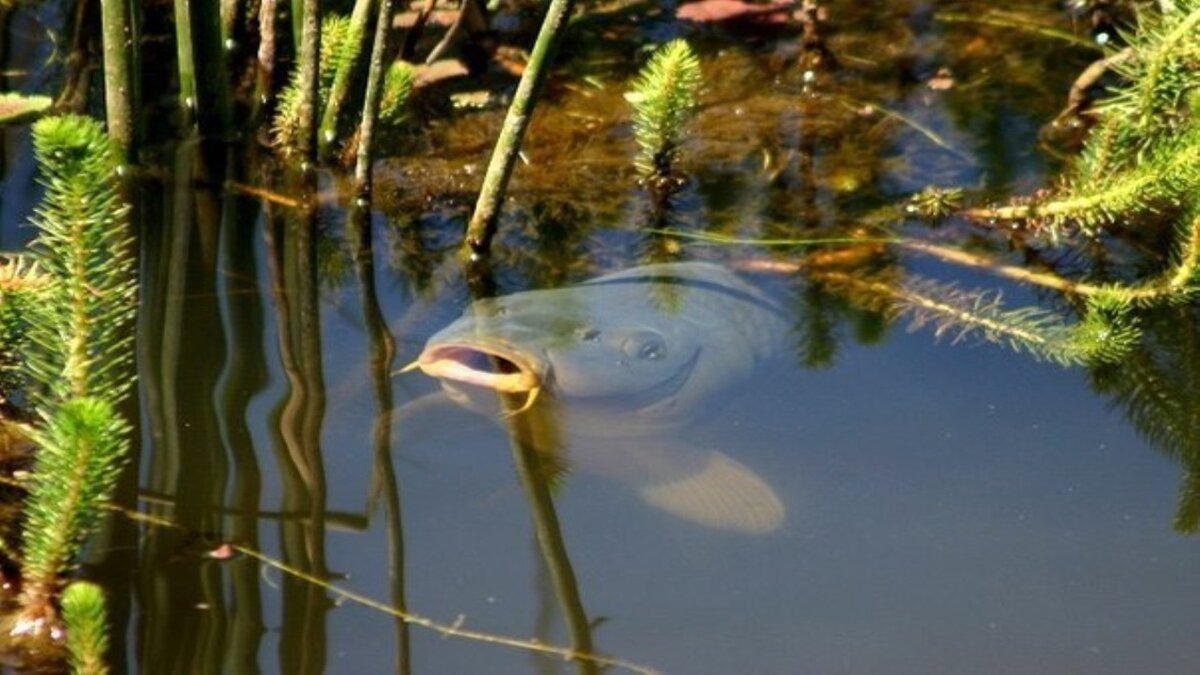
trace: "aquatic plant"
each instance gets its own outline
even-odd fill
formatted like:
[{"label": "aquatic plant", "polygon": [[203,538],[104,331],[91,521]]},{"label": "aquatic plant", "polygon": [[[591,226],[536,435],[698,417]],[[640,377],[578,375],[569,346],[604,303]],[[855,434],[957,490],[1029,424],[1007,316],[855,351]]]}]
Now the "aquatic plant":
[{"label": "aquatic plant", "polygon": [[76,675],[106,675],[109,671],[104,659],[108,646],[108,632],[106,620],[106,604],[104,594],[101,588],[89,582],[77,581],[72,583],[65,589],[62,599],[63,618],[67,628],[67,644],[72,672]]},{"label": "aquatic plant", "polygon": [[1136,327],[1125,317],[1123,305],[1097,302],[1103,308],[1086,314],[1086,319],[1076,324],[1068,324],[1056,313],[1034,306],[1011,308],[1004,307],[1002,294],[995,291],[959,288],[955,285],[910,275],[896,280],[857,276],[839,272],[815,273],[816,279],[844,290],[858,303],[883,312],[891,318],[908,317],[913,331],[929,326],[937,337],[948,337],[953,344],[970,339],[982,339],[1043,360],[1065,365],[1114,361],[1125,354],[1138,338]]},{"label": "aquatic plant", "polygon": [[[316,99],[315,104],[317,116],[328,100],[335,80],[339,73],[349,68],[357,56],[361,36],[357,33],[348,16],[330,15],[322,19],[320,33],[320,55],[317,67]],[[276,112],[272,125],[273,142],[280,153],[286,156],[304,155],[303,138],[304,119],[302,113],[304,92],[302,68],[298,67],[293,70],[289,82],[280,93]]]},{"label": "aquatic plant", "polygon": [[685,40],[677,39],[659,48],[640,72],[626,98],[634,110],[634,133],[639,149],[635,164],[643,178],[669,175],[676,160],[686,124],[692,117],[698,104],[698,93],[702,83],[702,74],[698,57]]},{"label": "aquatic plant", "polygon": [[39,634],[54,620],[53,602],[64,574],[99,521],[103,505],[112,492],[122,462],[129,450],[129,426],[115,408],[128,393],[133,382],[128,370],[130,346],[129,323],[135,311],[135,280],[126,206],[119,197],[117,181],[118,149],[97,121],[76,115],[42,119],[33,128],[34,146],[46,192],[32,222],[40,230],[33,249],[48,281],[27,316],[29,344],[23,359],[32,403],[43,424],[30,432],[39,451],[27,501],[23,537],[21,614],[16,631],[21,634]]},{"label": "aquatic plant", "polygon": [[40,405],[52,409],[57,402],[78,396],[103,396],[114,402],[126,394],[133,382],[126,371],[132,338],[127,329],[135,310],[136,287],[130,230],[126,221],[128,209],[118,193],[117,170],[119,163],[117,147],[97,121],[79,115],[45,118],[33,126],[35,152],[46,192],[31,222],[40,231],[32,247],[38,264],[49,280],[37,312],[31,312],[27,363],[32,380],[47,389],[36,398]]},{"label": "aquatic plant", "polygon": [[1018,204],[990,209],[978,209],[968,212],[982,218],[1029,220],[1048,229],[1055,239],[1074,226],[1091,235],[1104,226],[1136,223],[1154,213],[1175,211],[1200,205],[1200,0],[1180,0],[1164,11],[1143,10],[1139,13],[1137,30],[1127,36],[1126,58],[1108,60],[1123,80],[1089,114],[1098,121],[1061,187],[1049,195]]},{"label": "aquatic plant", "polygon": [[402,61],[398,61],[391,64],[385,72],[382,96],[380,103],[379,114],[380,119],[386,120],[391,124],[401,124],[406,118],[409,112],[408,106],[415,86],[416,78],[415,68],[409,63]]},{"label": "aquatic plant", "polygon": [[102,32],[106,121],[109,134],[119,146],[123,157],[127,157],[133,144],[133,131],[132,92],[130,62],[133,35],[129,15],[129,6],[125,0],[102,0],[100,4]]},{"label": "aquatic plant", "polygon": [[359,127],[355,175],[358,190],[361,195],[368,190],[371,180],[376,121],[384,107],[381,102],[387,98],[389,82],[393,88],[387,106],[389,114],[385,118],[398,114],[411,92],[414,80],[412,68],[401,62],[385,70],[384,63],[393,10],[392,0],[381,0],[368,70],[362,117]]},{"label": "aquatic plant", "polygon": [[463,251],[468,256],[477,256],[487,252],[495,233],[499,209],[526,129],[551,60],[564,33],[574,4],[574,0],[550,0],[528,62],[508,110],[492,154],[474,210],[468,224]]},{"label": "aquatic plant", "polygon": [[24,389],[24,372],[21,365],[27,344],[28,318],[40,304],[40,293],[45,289],[47,280],[36,264],[23,257],[18,257],[0,265],[0,405],[10,403],[13,393]]}]

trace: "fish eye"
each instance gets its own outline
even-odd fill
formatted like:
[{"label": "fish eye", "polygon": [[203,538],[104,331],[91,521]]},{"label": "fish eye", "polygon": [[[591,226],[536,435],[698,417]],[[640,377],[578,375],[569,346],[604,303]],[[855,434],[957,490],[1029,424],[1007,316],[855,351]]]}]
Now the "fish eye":
[{"label": "fish eye", "polygon": [[656,360],[665,356],[665,346],[660,340],[653,340],[644,344],[639,351],[638,358],[648,360]]},{"label": "fish eye", "polygon": [[578,338],[583,341],[590,342],[598,342],[600,335],[600,331],[595,328],[581,328],[577,330]]},{"label": "fish eye", "polygon": [[652,332],[642,332],[630,337],[622,346],[622,350],[626,355],[642,360],[659,360],[667,356],[667,348],[665,342],[660,335]]}]

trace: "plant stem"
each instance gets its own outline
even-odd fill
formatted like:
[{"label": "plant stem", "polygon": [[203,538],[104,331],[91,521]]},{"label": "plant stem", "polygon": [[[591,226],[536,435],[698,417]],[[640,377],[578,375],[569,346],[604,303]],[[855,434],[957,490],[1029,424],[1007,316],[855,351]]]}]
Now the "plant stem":
[{"label": "plant stem", "polygon": [[[321,120],[318,143],[323,154],[332,147],[338,136],[338,122],[341,111],[350,91],[350,86],[353,81],[366,46],[367,30],[371,16],[372,0],[356,0],[350,19],[351,38],[356,44],[353,57],[346,66],[336,73]],[[391,13],[391,2],[387,2],[385,8],[382,0],[379,4],[381,13],[375,32],[375,47],[371,57],[373,65],[380,38],[380,28],[386,20],[390,26]]]},{"label": "plant stem", "polygon": [[574,0],[551,0],[528,63],[508,111],[494,149],[475,208],[467,229],[464,253],[475,256],[487,253],[495,233],[500,204],[504,194],[526,129],[551,57],[561,37],[574,4]]},{"label": "plant stem", "polygon": [[255,107],[270,108],[266,104],[274,91],[273,85],[277,50],[277,0],[261,0],[259,8],[259,43],[257,55],[257,77],[254,103]]},{"label": "plant stem", "polygon": [[310,163],[315,161],[315,130],[318,100],[318,69],[320,49],[320,23],[319,0],[303,0],[304,11],[299,53],[300,85],[301,91],[298,120],[297,150],[302,157]]},{"label": "plant stem", "polygon": [[193,124],[197,105],[196,67],[192,23],[191,0],[174,0],[174,12],[178,68],[179,72],[179,94],[183,117],[182,124],[186,126]]},{"label": "plant stem", "polygon": [[103,41],[103,56],[105,87],[106,118],[108,135],[117,143],[123,163],[131,157],[133,142],[132,91],[130,84],[130,59],[132,34],[130,25],[129,8],[125,0],[101,0],[101,17]]},{"label": "plant stem", "polygon": [[[369,192],[372,178],[372,164],[374,131],[379,112],[384,80],[384,60],[391,23],[393,0],[379,0],[379,5],[364,101],[357,153],[355,175],[356,190],[361,194]],[[332,95],[330,105],[334,105]],[[335,80],[335,91],[338,84]]]}]

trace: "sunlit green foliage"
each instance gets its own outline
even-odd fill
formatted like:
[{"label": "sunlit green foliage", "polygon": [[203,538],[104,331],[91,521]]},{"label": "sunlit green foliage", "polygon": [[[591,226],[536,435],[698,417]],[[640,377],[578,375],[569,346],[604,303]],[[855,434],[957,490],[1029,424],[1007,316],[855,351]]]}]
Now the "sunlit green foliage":
[{"label": "sunlit green foliage", "polygon": [[33,126],[34,147],[45,193],[32,221],[39,231],[32,248],[46,279],[35,311],[27,314],[29,343],[24,361],[34,409],[44,423],[30,433],[39,450],[27,503],[24,529],[22,605],[31,631],[37,632],[51,613],[51,601],[65,572],[98,522],[129,447],[129,427],[114,408],[130,391],[131,320],[135,311],[136,282],[126,206],[119,193],[117,147],[96,120],[75,116],[45,118]]},{"label": "sunlit green foliage", "polygon": [[1139,333],[1123,311],[1124,304],[1110,305],[1101,303],[1078,324],[1067,324],[1056,313],[1037,307],[1005,308],[1000,292],[972,289],[963,289],[951,284],[910,276],[895,280],[863,278],[842,274],[827,274],[820,276],[835,286],[844,288],[858,303],[883,311],[892,317],[908,317],[913,330],[929,327],[937,337],[949,337],[952,343],[973,339],[982,339],[1043,360],[1065,365],[1106,362],[1121,358],[1137,341]]},{"label": "sunlit green foliage", "polygon": [[394,125],[402,123],[408,114],[408,105],[415,85],[416,73],[412,65],[403,61],[397,61],[389,66],[385,74],[384,83],[379,115],[380,119]]},{"label": "sunlit green foliage", "polygon": [[669,174],[676,159],[686,123],[690,120],[698,104],[698,93],[703,81],[699,59],[685,40],[677,39],[659,48],[639,74],[631,91],[625,94],[634,111],[634,133],[640,151],[634,163],[644,177]]},{"label": "sunlit green foliage", "polygon": [[[348,16],[331,15],[323,18],[320,34],[321,38],[318,74],[317,117],[321,116],[338,73],[350,67],[359,52],[361,35],[354,28]],[[301,99],[300,70],[297,66],[293,71],[289,82],[279,95],[276,113],[272,125],[272,138],[277,149],[286,156],[297,152]]]},{"label": "sunlit green foliage", "polygon": [[106,604],[103,590],[97,585],[87,582],[78,581],[70,584],[64,591],[62,601],[63,618],[67,628],[67,643],[73,675],[104,675],[109,672],[103,658],[108,648],[108,641],[106,617]]},{"label": "sunlit green foliage", "polygon": [[1087,232],[1108,224],[1127,224],[1146,214],[1200,203],[1200,108],[1196,107],[1200,89],[1200,0],[1178,0],[1170,12],[1147,8],[1139,13],[1137,30],[1127,36],[1128,46],[1124,58],[1112,59],[1115,68],[1123,77],[1124,83],[1114,88],[1093,113],[1099,118],[1062,189],[1051,197],[1028,204],[998,210],[999,216],[1044,219],[1057,234],[1064,225],[1075,225]]},{"label": "sunlit green foliage", "polygon": [[42,403],[65,400],[73,396],[100,395],[115,401],[122,397],[132,384],[127,372],[132,334],[127,328],[135,310],[136,283],[126,207],[118,192],[118,155],[114,144],[97,121],[77,116],[45,118],[34,125],[34,146],[46,192],[32,222],[40,230],[33,247],[37,261],[49,280],[40,311],[31,316],[27,362],[32,380],[48,389],[40,394]]},{"label": "sunlit green foliage", "polygon": [[19,257],[0,265],[0,403],[7,401],[15,391],[22,390],[24,383],[24,372],[21,364],[27,347],[27,334],[31,315],[42,307],[41,295],[46,286],[46,279],[37,266],[24,258]]},{"label": "sunlit green foliage", "polygon": [[57,580],[69,567],[75,555],[99,522],[103,506],[116,483],[122,459],[129,453],[129,426],[106,400],[85,396],[64,403],[45,420],[45,427],[33,431],[33,438],[39,447],[38,462],[26,508],[23,572],[26,579],[26,604],[44,602],[53,592]]}]

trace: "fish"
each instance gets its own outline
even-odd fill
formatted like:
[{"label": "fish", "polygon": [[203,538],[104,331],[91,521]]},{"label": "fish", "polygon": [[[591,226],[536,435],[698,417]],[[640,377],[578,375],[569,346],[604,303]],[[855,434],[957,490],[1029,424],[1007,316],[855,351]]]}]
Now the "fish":
[{"label": "fish", "polygon": [[[779,352],[787,330],[786,313],[762,291],[722,265],[705,262],[671,262],[634,267],[561,288],[528,291],[474,301],[457,320],[430,337],[416,360],[404,370],[418,370],[441,381],[443,393],[461,407],[498,419],[520,415],[549,417],[556,428],[540,435],[550,447],[537,450],[565,455],[570,466],[606,476],[631,486],[646,503],[705,527],[755,534],[775,531],[785,521],[786,507],[766,479],[724,452],[691,444],[684,439],[684,431]],[[519,401],[506,411],[497,404],[498,394]]]}]

